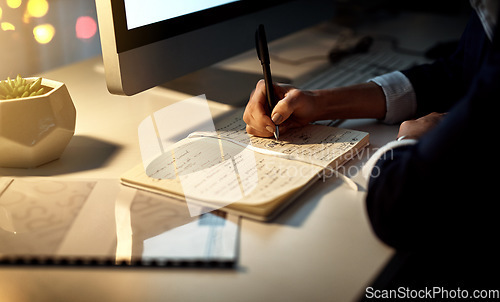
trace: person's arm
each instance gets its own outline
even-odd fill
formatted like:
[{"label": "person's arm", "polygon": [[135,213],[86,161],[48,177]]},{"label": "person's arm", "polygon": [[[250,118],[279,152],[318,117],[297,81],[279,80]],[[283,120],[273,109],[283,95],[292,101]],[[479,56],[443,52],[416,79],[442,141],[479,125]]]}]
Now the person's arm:
[{"label": "person's arm", "polygon": [[412,85],[408,78],[404,74],[399,71],[395,71],[390,73],[379,76],[372,79],[370,81],[375,83],[381,87],[384,93],[386,101],[386,113],[382,121],[388,124],[395,124],[414,117],[416,113],[417,103],[416,96]]},{"label": "person's arm", "polygon": [[[466,242],[480,238],[490,220],[487,215],[494,212],[495,206],[488,202],[479,207],[474,205],[474,200],[487,200],[489,183],[482,181],[488,179],[482,175],[477,175],[469,168],[482,159],[482,154],[488,154],[489,129],[495,129],[495,112],[491,106],[500,96],[500,59],[493,61],[499,55],[493,52],[477,18],[473,17],[463,35],[459,49],[450,60],[442,60],[432,65],[419,66],[403,72],[411,82],[418,99],[417,112],[421,113],[434,109],[451,110],[438,125],[424,135],[417,135],[418,140],[406,140],[392,143],[368,162],[373,169],[367,167],[364,172],[370,177],[367,199],[367,209],[374,230],[382,240],[395,247],[405,249],[414,249],[431,244],[451,244],[462,237]],[[414,138],[418,120],[402,123],[399,136]],[[487,160],[489,166],[497,167],[490,171],[498,171],[496,161]],[[430,118],[442,119],[442,116],[431,115]],[[479,173],[486,171],[480,168]]]},{"label": "person's arm", "polygon": [[[471,246],[479,248],[492,243],[489,238],[499,229],[497,216],[500,204],[490,195],[496,186],[495,175],[499,168],[499,162],[492,151],[491,147],[495,140],[491,130],[496,129],[494,112],[491,108],[491,104],[500,98],[500,70],[498,66],[485,66],[483,73],[476,80],[467,95],[444,116],[430,116],[431,120],[435,118],[443,118],[439,123],[424,135],[417,136],[418,140],[404,140],[389,144],[401,144],[378,154],[372,169],[368,170],[369,182],[366,200],[367,210],[373,229],[380,239],[397,249],[406,250],[416,250],[424,248],[451,248],[459,246]],[[411,138],[413,131],[423,125],[411,124],[399,134],[407,133]]]},{"label": "person's arm", "polygon": [[[399,249],[415,250],[425,246],[433,246],[445,244],[450,244],[450,240],[457,240],[461,222],[467,220],[467,204],[461,198],[474,192],[467,184],[468,177],[464,175],[465,171],[460,167],[460,161],[466,160],[467,153],[456,149],[458,132],[464,135],[469,134],[463,123],[462,113],[449,113],[443,121],[418,140],[408,139],[391,143],[384,147],[391,147],[377,157],[373,167],[369,172],[369,183],[366,201],[368,215],[373,229],[379,238],[389,245]],[[432,145],[431,141],[440,143]]]},{"label": "person's arm", "polygon": [[302,126],[317,120],[359,118],[375,118],[380,119],[384,118],[386,111],[386,105],[384,93],[380,86],[372,82],[331,89],[307,91],[298,89],[289,85],[275,84],[275,92],[280,100],[274,109],[272,113],[267,112],[267,107],[265,101],[265,84],[260,80],[251,96],[244,113],[243,118],[247,125],[247,130],[249,134],[266,137],[273,136],[274,125],[279,125],[281,134],[292,128]]}]

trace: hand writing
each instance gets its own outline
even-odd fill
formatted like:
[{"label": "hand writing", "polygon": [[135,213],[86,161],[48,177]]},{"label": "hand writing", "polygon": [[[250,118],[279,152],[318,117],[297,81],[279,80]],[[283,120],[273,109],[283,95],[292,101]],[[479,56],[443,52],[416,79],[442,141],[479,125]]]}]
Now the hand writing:
[{"label": "hand writing", "polygon": [[267,112],[267,108],[265,94],[265,85],[263,79],[257,83],[256,88],[252,94],[244,112],[243,119],[247,124],[246,128],[248,133],[256,136],[269,137],[273,135],[275,125],[279,125],[281,134],[285,133],[288,129],[303,126],[315,120],[315,114],[318,109],[315,103],[314,92],[300,90],[292,86],[283,84],[275,84],[274,87],[277,98],[280,100],[274,109],[271,113]]}]

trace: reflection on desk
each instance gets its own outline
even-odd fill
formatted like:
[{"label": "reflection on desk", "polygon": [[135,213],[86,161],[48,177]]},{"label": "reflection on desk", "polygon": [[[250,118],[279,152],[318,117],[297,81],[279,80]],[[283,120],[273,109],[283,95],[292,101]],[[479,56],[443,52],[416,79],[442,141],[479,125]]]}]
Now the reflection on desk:
[{"label": "reflection on desk", "polygon": [[113,265],[182,266],[213,267],[232,267],[237,260],[236,248],[239,222],[239,218],[217,212],[207,213],[198,217],[191,217],[185,204],[152,194],[121,186],[114,181],[96,180],[76,180],[66,181],[44,178],[20,179],[0,178],[0,264]]}]

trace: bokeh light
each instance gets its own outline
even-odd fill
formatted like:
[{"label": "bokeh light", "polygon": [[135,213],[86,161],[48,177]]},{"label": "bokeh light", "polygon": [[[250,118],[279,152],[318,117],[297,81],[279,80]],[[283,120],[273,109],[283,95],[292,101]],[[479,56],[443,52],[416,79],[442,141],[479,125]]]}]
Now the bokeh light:
[{"label": "bokeh light", "polygon": [[47,1],[45,0],[29,0],[27,6],[27,14],[32,17],[38,18],[42,17],[46,15],[49,9],[49,5]]},{"label": "bokeh light", "polygon": [[7,4],[10,8],[15,9],[21,6],[22,2],[22,0],[6,0]]},{"label": "bokeh light", "polygon": [[19,73],[25,75],[34,74],[57,67],[64,64],[100,54],[100,45],[98,37],[97,16],[95,10],[95,2],[91,0],[0,0],[0,80],[15,76]]},{"label": "bokeh light", "polygon": [[8,22],[1,22],[0,24],[0,28],[4,31],[13,31],[15,30],[15,26],[12,23]]},{"label": "bokeh light", "polygon": [[33,30],[33,34],[35,38],[36,41],[41,44],[46,44],[50,42],[53,38],[55,34],[55,27],[50,24],[44,24],[36,26]]},{"label": "bokeh light", "polygon": [[93,37],[96,33],[97,31],[97,24],[95,20],[91,17],[89,16],[82,16],[77,19],[75,27],[76,33],[76,37],[79,39],[89,39]]}]

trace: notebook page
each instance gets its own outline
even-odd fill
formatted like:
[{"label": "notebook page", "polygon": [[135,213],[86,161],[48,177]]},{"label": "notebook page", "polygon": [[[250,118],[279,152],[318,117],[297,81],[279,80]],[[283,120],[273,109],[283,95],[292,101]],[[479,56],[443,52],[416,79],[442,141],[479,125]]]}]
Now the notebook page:
[{"label": "notebook page", "polygon": [[145,172],[143,166],[139,165],[122,176],[122,180],[131,185],[144,186],[184,197],[188,203],[191,201],[199,205],[199,201],[208,202],[216,208],[235,202],[250,205],[256,205],[271,201],[301,187],[310,181],[322,169],[316,166],[261,154],[224,140],[202,137],[182,140],[171,149],[149,165]]},{"label": "notebook page", "polygon": [[217,125],[217,133],[220,137],[235,141],[243,145],[250,145],[254,147],[284,154],[291,155],[288,159],[297,159],[304,162],[326,167],[341,155],[342,157],[341,164],[354,157],[357,151],[354,147],[368,135],[368,133],[353,130],[337,128],[319,125],[307,125],[284,134],[280,136],[279,140],[258,137],[247,134],[245,130],[246,125],[239,115],[236,115],[231,118],[226,120],[223,124]]}]

